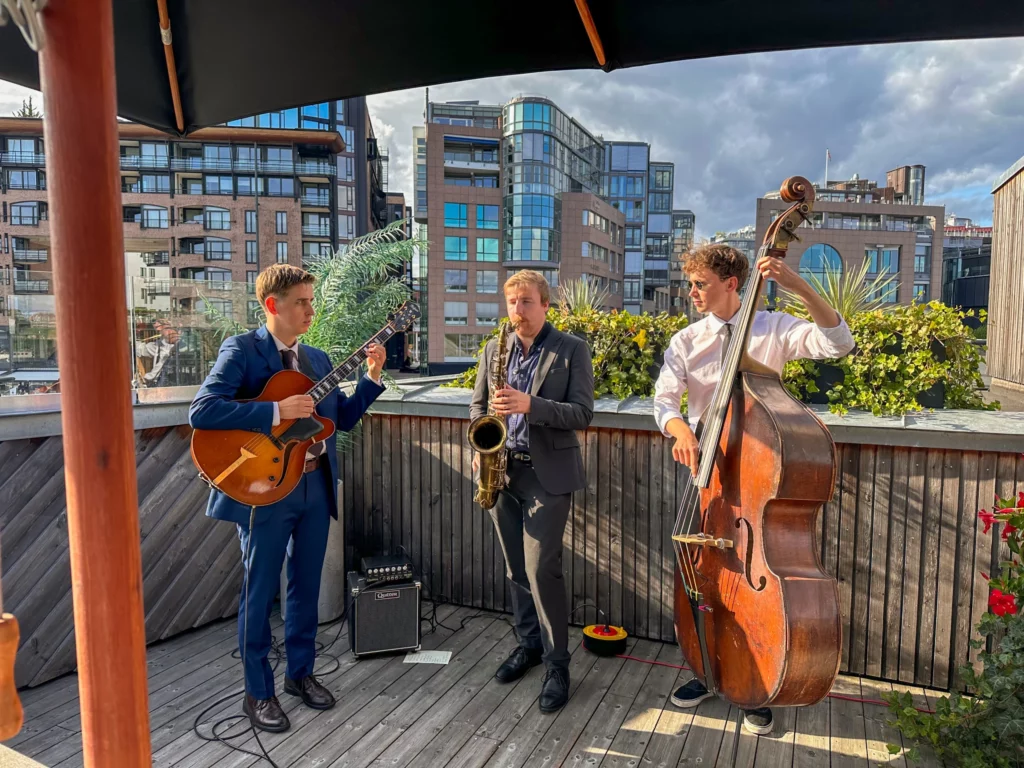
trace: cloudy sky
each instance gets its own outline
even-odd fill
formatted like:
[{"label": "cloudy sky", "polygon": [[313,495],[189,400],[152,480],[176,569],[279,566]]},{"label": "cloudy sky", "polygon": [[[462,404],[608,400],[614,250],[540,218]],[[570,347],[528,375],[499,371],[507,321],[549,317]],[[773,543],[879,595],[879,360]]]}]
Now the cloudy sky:
[{"label": "cloudy sky", "polygon": [[[903,163],[927,165],[926,201],[986,225],[992,223],[991,181],[1024,155],[1024,39],[940,43],[906,44],[749,55],[660,65],[614,72],[582,71],[497,78],[431,87],[431,101],[476,99],[484,103],[502,103],[520,93],[545,95],[595,133],[609,139],[650,141],[653,159],[676,163],[675,206],[695,211],[699,237],[753,223],[755,199],[796,173],[818,181],[824,176],[825,148],[831,150],[830,179],[845,179],[855,174],[884,183],[884,172]],[[411,126],[423,123],[424,90],[418,89],[371,96],[369,102],[377,134],[391,150],[390,188],[412,196]],[[0,81],[0,114],[10,114],[28,92]]]}]

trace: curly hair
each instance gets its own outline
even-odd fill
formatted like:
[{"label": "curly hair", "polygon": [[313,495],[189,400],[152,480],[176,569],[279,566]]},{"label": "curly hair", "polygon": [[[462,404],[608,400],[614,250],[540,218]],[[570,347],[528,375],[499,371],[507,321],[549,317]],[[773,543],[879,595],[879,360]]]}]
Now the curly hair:
[{"label": "curly hair", "polygon": [[682,271],[688,275],[698,269],[707,269],[723,280],[733,277],[737,277],[739,286],[743,286],[748,278],[750,266],[747,257],[740,251],[723,243],[712,243],[696,246],[684,255],[682,261]]}]

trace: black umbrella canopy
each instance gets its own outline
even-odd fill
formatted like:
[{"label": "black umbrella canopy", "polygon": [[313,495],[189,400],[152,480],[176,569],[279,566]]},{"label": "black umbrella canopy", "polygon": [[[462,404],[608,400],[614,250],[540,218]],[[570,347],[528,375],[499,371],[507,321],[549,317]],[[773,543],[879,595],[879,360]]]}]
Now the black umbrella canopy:
[{"label": "black umbrella canopy", "polygon": [[[483,77],[545,71],[601,67],[582,17],[591,16],[607,70],[669,61],[763,51],[890,42],[1024,36],[1024,3],[1019,0],[706,0],[576,0],[488,2],[477,0],[200,0],[167,0],[177,81],[181,97],[184,132],[265,111],[328,100]],[[158,0],[113,0],[119,114],[173,134],[178,132],[158,14]],[[32,88],[40,87],[36,57],[12,25],[0,28],[0,78]]]}]

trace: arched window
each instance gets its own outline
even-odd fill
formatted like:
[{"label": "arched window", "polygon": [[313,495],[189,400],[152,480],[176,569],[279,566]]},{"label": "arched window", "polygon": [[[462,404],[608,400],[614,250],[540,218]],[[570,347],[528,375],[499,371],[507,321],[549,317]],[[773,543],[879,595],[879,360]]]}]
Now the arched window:
[{"label": "arched window", "polygon": [[824,283],[826,266],[834,272],[841,273],[843,268],[841,256],[835,248],[827,244],[814,244],[809,247],[801,257],[799,269],[800,275],[806,280],[812,275],[820,282]]}]

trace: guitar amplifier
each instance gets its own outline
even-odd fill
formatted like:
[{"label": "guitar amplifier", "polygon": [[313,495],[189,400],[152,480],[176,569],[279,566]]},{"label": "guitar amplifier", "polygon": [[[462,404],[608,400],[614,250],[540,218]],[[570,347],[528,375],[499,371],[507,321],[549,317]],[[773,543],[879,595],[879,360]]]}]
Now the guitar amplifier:
[{"label": "guitar amplifier", "polygon": [[406,556],[396,555],[388,556],[366,557],[361,559],[361,572],[369,585],[385,582],[393,583],[411,581],[413,577],[413,568],[412,561]]},{"label": "guitar amplifier", "polygon": [[420,649],[420,599],[421,585],[418,580],[404,583],[371,585],[355,571],[351,571],[346,575],[351,600],[348,616],[348,626],[351,652],[357,657],[372,654],[403,651],[414,651]]}]

